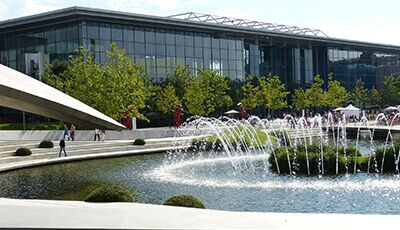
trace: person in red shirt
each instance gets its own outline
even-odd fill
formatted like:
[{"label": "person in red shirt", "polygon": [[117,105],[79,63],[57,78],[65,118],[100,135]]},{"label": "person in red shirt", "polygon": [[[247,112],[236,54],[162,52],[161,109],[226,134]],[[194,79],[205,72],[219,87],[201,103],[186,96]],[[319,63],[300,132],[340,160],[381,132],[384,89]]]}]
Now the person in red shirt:
[{"label": "person in red shirt", "polygon": [[247,120],[248,118],[248,114],[244,107],[242,103],[240,103],[240,102],[236,105],[239,106],[239,110],[240,120]]},{"label": "person in red shirt", "polygon": [[175,128],[178,128],[181,124],[181,118],[183,110],[181,106],[182,105],[178,105],[175,110],[173,114],[174,120],[174,124]]}]

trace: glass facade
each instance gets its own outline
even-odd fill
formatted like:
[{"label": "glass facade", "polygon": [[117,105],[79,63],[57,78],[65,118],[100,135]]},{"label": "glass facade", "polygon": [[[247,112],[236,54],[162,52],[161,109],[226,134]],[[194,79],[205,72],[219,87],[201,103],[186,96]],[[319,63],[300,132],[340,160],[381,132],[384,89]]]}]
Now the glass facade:
[{"label": "glass facade", "polygon": [[328,43],[315,42],[311,43],[294,39],[289,42],[281,37],[268,38],[259,36],[236,33],[223,34],[201,31],[196,31],[190,27],[178,29],[164,28],[140,25],[91,20],[78,20],[73,23],[64,23],[35,28],[29,28],[15,32],[4,33],[0,34],[0,63],[23,72],[27,72],[27,54],[38,54],[52,62],[57,59],[66,60],[81,46],[86,47],[94,55],[97,62],[103,64],[107,62],[107,53],[111,42],[115,42],[119,48],[124,48],[128,56],[136,63],[141,65],[154,82],[161,82],[168,74],[173,72],[175,67],[188,65],[194,75],[198,68],[202,68],[219,70],[222,74],[241,83],[247,75],[260,76],[265,76],[269,74],[279,75],[289,89],[311,86],[314,74],[320,74],[325,80],[329,72],[338,80],[350,90],[354,88],[357,79],[362,79],[368,88],[374,86],[381,87],[383,78],[387,75],[400,73],[400,57],[399,52],[387,53],[375,51],[371,48],[367,51],[360,48],[353,48],[343,49]]}]

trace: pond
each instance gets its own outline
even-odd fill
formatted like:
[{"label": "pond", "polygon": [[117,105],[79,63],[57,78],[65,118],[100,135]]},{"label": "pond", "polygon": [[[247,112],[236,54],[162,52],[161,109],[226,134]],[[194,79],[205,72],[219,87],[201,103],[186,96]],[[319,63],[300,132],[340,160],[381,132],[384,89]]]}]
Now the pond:
[{"label": "pond", "polygon": [[[161,204],[169,197],[179,194],[190,194],[198,197],[204,202],[207,208],[213,209],[237,211],[288,212],[311,213],[347,213],[400,214],[400,180],[397,176],[360,173],[355,175],[315,177],[295,177],[288,175],[281,175],[268,171],[265,165],[266,155],[260,155],[242,156],[235,160],[244,161],[242,170],[235,170],[227,157],[221,153],[192,153],[188,152],[177,159],[167,154],[158,154],[105,159],[59,164],[13,171],[0,174],[0,196],[9,198],[30,199],[69,199],[64,195],[70,191],[82,190],[85,186],[95,183],[112,183],[121,184],[134,191],[139,203]],[[364,153],[368,151],[368,142],[362,142],[360,148]]]}]

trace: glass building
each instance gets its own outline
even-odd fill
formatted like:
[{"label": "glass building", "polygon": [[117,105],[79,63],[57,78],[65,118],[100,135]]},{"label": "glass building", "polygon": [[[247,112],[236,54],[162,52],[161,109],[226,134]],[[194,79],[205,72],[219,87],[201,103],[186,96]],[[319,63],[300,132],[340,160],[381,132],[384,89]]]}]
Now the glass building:
[{"label": "glass building", "polygon": [[43,68],[43,61],[48,60],[51,64],[55,59],[66,60],[81,46],[85,47],[93,53],[97,62],[103,64],[107,62],[107,52],[111,42],[115,42],[119,48],[124,48],[134,62],[142,65],[154,82],[160,82],[178,66],[188,65],[194,75],[199,67],[220,70],[222,74],[240,83],[244,81],[247,75],[264,76],[270,74],[279,75],[290,90],[311,85],[314,74],[320,74],[324,80],[332,71],[334,79],[338,80],[349,90],[353,89],[357,79],[362,79],[368,88],[382,86],[383,76],[400,73],[400,46],[395,46],[332,38],[327,37],[322,31],[290,26],[190,13],[168,17],[151,16],[79,7],[72,7],[46,13],[4,21],[0,22],[0,63],[38,78]]}]

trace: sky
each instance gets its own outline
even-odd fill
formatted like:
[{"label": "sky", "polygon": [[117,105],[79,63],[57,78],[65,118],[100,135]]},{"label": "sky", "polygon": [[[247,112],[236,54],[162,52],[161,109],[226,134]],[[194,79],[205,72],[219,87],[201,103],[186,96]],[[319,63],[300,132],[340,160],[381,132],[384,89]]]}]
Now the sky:
[{"label": "sky", "polygon": [[387,44],[400,45],[400,17],[398,11],[400,7],[400,1],[392,0],[307,0],[102,0],[27,0],[0,0],[0,21],[54,10],[72,6],[80,6],[152,15],[165,16],[188,12],[194,12],[254,20],[319,29],[330,37],[364,41]]}]

